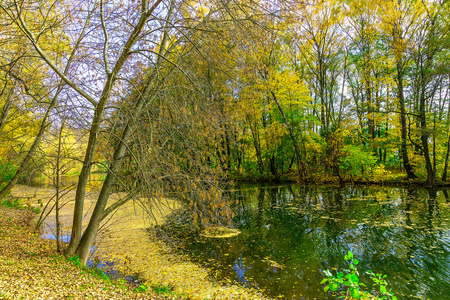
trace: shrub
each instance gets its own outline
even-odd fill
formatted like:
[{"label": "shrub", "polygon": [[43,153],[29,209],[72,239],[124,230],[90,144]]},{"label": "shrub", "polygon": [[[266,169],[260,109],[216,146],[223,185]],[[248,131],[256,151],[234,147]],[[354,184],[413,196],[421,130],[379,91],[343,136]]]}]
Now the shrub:
[{"label": "shrub", "polygon": [[346,145],[343,149],[343,155],[340,161],[340,169],[345,170],[349,174],[353,176],[367,176],[375,165],[377,161],[377,158],[373,156],[370,151],[364,151],[361,146],[351,145]]},{"label": "shrub", "polygon": [[397,300],[397,297],[392,293],[391,289],[387,289],[386,275],[379,274],[375,274],[370,270],[366,272],[371,278],[373,282],[374,294],[363,290],[362,287],[366,287],[365,283],[361,283],[358,277],[359,273],[356,266],[360,263],[358,260],[354,258],[352,252],[348,251],[348,255],[345,255],[345,259],[349,264],[350,269],[344,269],[345,274],[342,272],[337,272],[335,277],[329,270],[325,270],[324,273],[327,277],[321,281],[321,284],[326,284],[324,288],[324,292],[337,292],[340,294],[339,298],[350,299],[362,299],[381,300],[379,299]]}]

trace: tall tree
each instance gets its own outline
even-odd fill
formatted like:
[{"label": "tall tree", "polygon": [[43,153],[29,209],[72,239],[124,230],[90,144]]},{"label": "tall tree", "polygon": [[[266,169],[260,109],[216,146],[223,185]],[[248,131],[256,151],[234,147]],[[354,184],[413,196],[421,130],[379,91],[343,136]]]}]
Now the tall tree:
[{"label": "tall tree", "polygon": [[408,54],[408,50],[412,45],[408,43],[416,33],[424,10],[420,8],[420,1],[412,1],[402,1],[386,3],[382,2],[381,10],[385,13],[382,17],[384,31],[389,37],[389,46],[391,49],[395,64],[396,72],[395,78],[398,104],[400,109],[401,141],[401,147],[400,151],[403,163],[403,168],[405,169],[408,178],[417,178],[409,159],[407,146],[408,142],[409,131],[407,121],[407,103],[405,95],[405,87],[406,71],[411,58]]}]

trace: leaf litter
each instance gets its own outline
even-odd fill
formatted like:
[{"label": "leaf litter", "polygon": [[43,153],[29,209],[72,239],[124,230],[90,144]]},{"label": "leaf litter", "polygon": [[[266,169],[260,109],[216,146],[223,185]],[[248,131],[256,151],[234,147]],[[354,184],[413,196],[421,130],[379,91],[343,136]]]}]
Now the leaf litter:
[{"label": "leaf litter", "polygon": [[[165,209],[161,209],[150,218],[146,211],[140,206],[130,201],[114,214],[113,218],[103,225],[95,244],[94,260],[102,262],[110,262],[114,271],[122,274],[138,276],[140,282],[153,287],[163,286],[169,287],[173,294],[170,298],[147,298],[142,294],[128,294],[132,291],[117,290],[105,285],[80,282],[76,267],[69,269],[76,273],[73,277],[63,275],[54,277],[57,283],[51,284],[45,284],[54,292],[58,290],[58,294],[44,298],[45,293],[39,293],[43,298],[25,296],[25,299],[62,299],[67,298],[63,289],[59,288],[58,284],[66,285],[72,288],[67,292],[67,296],[77,299],[190,299],[196,300],[211,299],[268,299],[255,290],[243,287],[229,280],[217,277],[215,271],[207,269],[192,261],[188,255],[181,254],[149,232],[149,228],[157,224],[163,223],[166,215],[176,209],[177,203],[173,202],[165,205]],[[55,240],[44,240],[34,235],[34,246],[44,244],[47,250],[43,256],[48,260],[56,254]],[[74,202],[69,200],[64,208],[60,213],[66,233],[70,232],[70,215]],[[33,188],[33,193],[39,195],[39,200],[50,199],[55,192],[51,189]],[[92,202],[96,199],[95,194],[87,199],[85,216],[89,216],[92,209]],[[28,187],[18,185],[12,193],[28,193]],[[34,262],[38,270],[44,262],[39,260]],[[25,285],[31,292],[23,295],[32,295],[30,285]],[[4,284],[0,283],[0,296],[2,292]],[[52,271],[48,271],[46,278],[51,276]],[[113,200],[121,195],[112,195]],[[17,286],[10,290],[22,289]],[[106,289],[109,294],[102,296]],[[54,218],[54,214],[50,214],[49,218]],[[69,192],[66,197],[72,198]],[[8,259],[14,258],[8,254]],[[28,196],[31,202],[33,197]],[[83,224],[87,225],[86,219]]]}]

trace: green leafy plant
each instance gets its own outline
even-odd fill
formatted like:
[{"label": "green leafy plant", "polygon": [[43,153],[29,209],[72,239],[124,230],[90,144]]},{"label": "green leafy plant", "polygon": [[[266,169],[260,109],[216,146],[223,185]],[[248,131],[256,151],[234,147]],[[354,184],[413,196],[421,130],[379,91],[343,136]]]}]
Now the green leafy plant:
[{"label": "green leafy plant", "polygon": [[1,204],[6,207],[11,208],[21,208],[21,203],[20,205],[19,199],[15,199],[11,200],[5,200],[1,201]]},{"label": "green leafy plant", "polygon": [[163,285],[161,284],[154,287],[153,286],[153,291],[155,294],[162,295],[174,295],[173,289],[169,286]]},{"label": "green leafy plant", "polygon": [[149,290],[149,286],[145,284],[140,284],[139,286],[134,289],[134,291],[139,292],[139,293],[142,292],[147,292]]},{"label": "green leafy plant", "polygon": [[381,300],[379,299],[397,300],[397,297],[393,294],[391,289],[387,289],[386,275],[380,274],[375,274],[370,270],[366,272],[372,279],[375,292],[373,294],[360,288],[367,286],[359,280],[359,273],[356,266],[359,264],[359,260],[354,257],[350,250],[344,258],[349,264],[349,269],[344,269],[344,272],[337,272],[336,276],[332,274],[329,270],[325,270],[324,273],[327,277],[321,281],[321,284],[326,284],[324,288],[324,292],[338,292],[339,298],[350,299],[362,299]]},{"label": "green leafy plant", "polygon": [[79,256],[70,256],[72,257],[67,257],[67,261],[72,262],[75,266],[79,267],[83,267],[80,261],[80,260]]},{"label": "green leafy plant", "polygon": [[341,159],[340,169],[345,171],[349,174],[353,176],[366,177],[370,174],[372,169],[375,165],[377,161],[377,158],[373,156],[371,152],[366,150],[362,146],[350,145],[345,145],[342,150],[343,155]]},{"label": "green leafy plant", "polygon": [[[107,274],[102,270],[94,266],[94,267],[83,266],[80,260],[79,256],[71,256],[73,257],[68,257],[65,259],[81,269],[82,274],[86,273],[86,272],[97,278],[102,279],[106,281],[112,281],[112,280],[111,276]],[[119,287],[123,287],[126,283],[127,282],[120,278],[116,280],[116,282]]]},{"label": "green leafy plant", "polygon": [[[111,278],[110,275],[106,274],[105,272],[98,268],[94,267],[90,268],[88,268],[88,269],[93,276],[99,278],[100,278],[107,281],[112,279]],[[120,277],[117,281],[118,285],[124,285],[124,283],[121,279]]]},{"label": "green leafy plant", "polygon": [[14,198],[16,199],[8,199],[0,201],[0,204],[4,206],[9,208],[22,209],[28,209],[32,211],[37,214],[41,213],[40,212],[40,208],[38,207],[34,207],[26,205],[23,205],[18,198]]},{"label": "green leafy plant", "polygon": [[0,174],[2,174],[0,177],[0,183],[1,181],[0,187],[3,188],[13,177],[17,170],[17,166],[13,164],[9,161],[6,159],[2,158],[1,160],[0,158]]}]

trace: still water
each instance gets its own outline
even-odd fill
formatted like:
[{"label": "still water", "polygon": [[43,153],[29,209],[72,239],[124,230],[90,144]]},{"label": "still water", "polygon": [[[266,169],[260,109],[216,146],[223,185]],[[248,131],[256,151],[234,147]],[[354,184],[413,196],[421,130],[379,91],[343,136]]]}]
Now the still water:
[{"label": "still water", "polygon": [[235,237],[225,239],[192,237],[185,245],[198,261],[218,271],[221,276],[264,291],[267,296],[289,299],[335,299],[324,293],[320,281],[325,277],[321,270],[342,270],[348,267],[343,256],[350,250],[360,262],[361,281],[370,284],[370,278],[362,273],[369,270],[386,274],[389,286],[399,299],[431,299],[435,300],[450,299],[450,201],[447,190],[430,190],[418,188],[362,187],[307,187],[294,185],[270,187],[254,186],[240,186],[236,194],[238,201],[235,225],[243,232]]},{"label": "still water", "polygon": [[[29,186],[46,188],[51,187],[56,187],[56,175],[47,176],[40,174],[35,173],[34,176],[30,176],[24,179],[23,183]],[[77,182],[78,184],[79,175],[60,175],[60,189],[76,188]],[[106,173],[90,173],[88,181],[88,188],[99,188],[103,182],[106,176]]]}]

